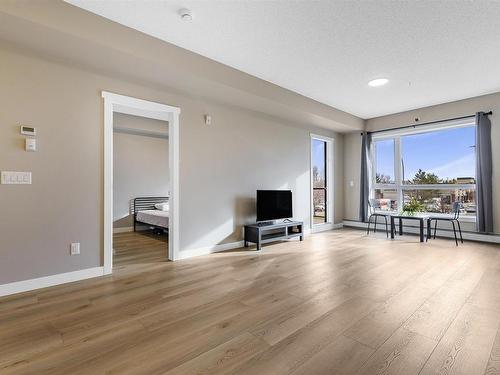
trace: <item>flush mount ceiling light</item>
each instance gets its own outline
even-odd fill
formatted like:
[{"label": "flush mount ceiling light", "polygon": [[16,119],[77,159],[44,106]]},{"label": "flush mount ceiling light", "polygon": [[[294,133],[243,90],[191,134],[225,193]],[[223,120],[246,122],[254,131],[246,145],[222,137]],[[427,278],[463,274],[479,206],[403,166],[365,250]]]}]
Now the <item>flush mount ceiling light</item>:
[{"label": "flush mount ceiling light", "polygon": [[192,10],[190,10],[186,8],[183,8],[179,10],[179,13],[182,19],[182,20],[186,21],[190,21],[193,19],[193,15],[191,11]]},{"label": "flush mount ceiling light", "polygon": [[384,78],[377,78],[379,79],[374,79],[368,82],[368,85],[372,87],[379,87],[384,85],[388,83],[389,81],[388,79]]}]

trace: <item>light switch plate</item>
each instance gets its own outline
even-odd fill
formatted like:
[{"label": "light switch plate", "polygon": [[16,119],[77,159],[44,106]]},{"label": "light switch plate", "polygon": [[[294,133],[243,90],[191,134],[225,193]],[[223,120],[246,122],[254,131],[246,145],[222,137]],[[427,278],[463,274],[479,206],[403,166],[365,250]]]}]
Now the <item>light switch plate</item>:
[{"label": "light switch plate", "polygon": [[80,243],[71,243],[70,248],[70,254],[72,255],[76,255],[80,254]]},{"label": "light switch plate", "polygon": [[6,171],[2,171],[1,174],[1,184],[31,184],[32,182],[32,173],[30,172],[26,172]]},{"label": "light switch plate", "polygon": [[25,141],[25,150],[29,152],[34,152],[37,150],[36,143],[36,139],[32,138],[26,138]]}]

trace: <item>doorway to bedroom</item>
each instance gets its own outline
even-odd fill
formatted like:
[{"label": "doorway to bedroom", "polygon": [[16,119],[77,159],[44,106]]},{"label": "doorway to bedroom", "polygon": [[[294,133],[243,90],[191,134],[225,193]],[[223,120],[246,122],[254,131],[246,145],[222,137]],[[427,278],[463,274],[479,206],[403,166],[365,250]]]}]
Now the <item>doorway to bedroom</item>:
[{"label": "doorway to bedroom", "polygon": [[113,255],[115,267],[138,264],[161,262],[167,258],[168,249],[169,193],[170,189],[169,184],[168,122],[150,118],[121,113],[114,113],[113,120]]},{"label": "doorway to bedroom", "polygon": [[103,92],[104,104],[104,247],[103,261],[105,274],[112,273],[113,267],[137,265],[178,259],[179,230],[178,226],[179,218],[179,108],[157,103],[107,92]]}]

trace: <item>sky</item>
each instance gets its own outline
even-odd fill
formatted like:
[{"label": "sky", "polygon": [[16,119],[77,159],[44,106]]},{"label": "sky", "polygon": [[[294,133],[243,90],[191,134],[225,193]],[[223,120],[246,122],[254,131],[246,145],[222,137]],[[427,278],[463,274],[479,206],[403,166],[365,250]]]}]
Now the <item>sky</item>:
[{"label": "sky", "polygon": [[[436,174],[443,179],[450,179],[458,177],[475,177],[475,148],[470,146],[475,146],[475,128],[470,126],[465,128],[458,128],[401,137],[402,155],[405,167],[405,180],[411,179],[419,169]],[[376,152],[377,172],[394,177],[394,144],[392,140],[376,141]]]},{"label": "sky", "polygon": [[323,178],[324,180],[324,174],[325,168],[324,164],[325,142],[320,140],[314,139],[312,141],[312,149],[313,167],[316,166],[318,167],[319,176]]}]

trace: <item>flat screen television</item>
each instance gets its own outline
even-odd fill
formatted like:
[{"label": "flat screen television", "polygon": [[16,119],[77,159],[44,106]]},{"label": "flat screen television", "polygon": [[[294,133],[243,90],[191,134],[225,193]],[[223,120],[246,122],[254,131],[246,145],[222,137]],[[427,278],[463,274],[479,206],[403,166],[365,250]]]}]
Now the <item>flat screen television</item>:
[{"label": "flat screen television", "polygon": [[292,207],[292,191],[288,190],[257,190],[257,222],[291,218],[293,216]]}]

